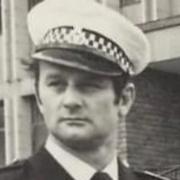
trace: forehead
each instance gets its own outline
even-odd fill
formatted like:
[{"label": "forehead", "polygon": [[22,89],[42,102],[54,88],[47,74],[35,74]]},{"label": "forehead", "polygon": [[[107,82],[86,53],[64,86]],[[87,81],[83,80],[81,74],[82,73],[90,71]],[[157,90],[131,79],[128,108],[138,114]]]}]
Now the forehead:
[{"label": "forehead", "polygon": [[53,63],[46,62],[42,61],[40,61],[39,64],[39,69],[40,79],[43,78],[64,78],[62,79],[70,78],[76,80],[83,80],[85,79],[86,81],[91,80],[99,82],[99,83],[103,81],[112,81],[110,77],[97,74],[89,72],[84,71],[79,69],[74,68],[61,65],[60,65]]}]

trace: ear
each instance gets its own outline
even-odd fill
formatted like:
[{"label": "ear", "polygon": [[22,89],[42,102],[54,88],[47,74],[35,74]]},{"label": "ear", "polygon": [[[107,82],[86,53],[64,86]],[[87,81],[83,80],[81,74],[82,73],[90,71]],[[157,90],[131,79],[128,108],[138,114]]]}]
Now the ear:
[{"label": "ear", "polygon": [[38,107],[41,113],[42,115],[43,113],[44,112],[42,103],[39,93],[38,88],[34,86],[35,97],[37,104]]},{"label": "ear", "polygon": [[123,90],[122,89],[121,97],[119,103],[119,116],[121,117],[125,117],[128,113],[131,108],[132,105],[135,99],[135,87],[133,83],[127,83]]}]

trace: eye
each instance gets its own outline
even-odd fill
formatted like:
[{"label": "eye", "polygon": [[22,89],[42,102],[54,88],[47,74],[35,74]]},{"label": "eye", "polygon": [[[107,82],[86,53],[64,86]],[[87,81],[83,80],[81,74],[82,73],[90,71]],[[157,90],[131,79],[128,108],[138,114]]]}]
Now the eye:
[{"label": "eye", "polygon": [[66,82],[61,80],[49,80],[51,81],[47,82],[47,86],[52,88],[59,89],[57,90],[61,89],[59,90],[65,89],[66,85]]},{"label": "eye", "polygon": [[97,91],[101,89],[101,87],[98,83],[90,82],[84,82],[77,85],[77,86],[80,91],[85,92],[93,92]]},{"label": "eye", "polygon": [[63,83],[57,80],[52,80],[48,82],[47,85],[50,86],[56,86],[62,84],[63,84]]}]

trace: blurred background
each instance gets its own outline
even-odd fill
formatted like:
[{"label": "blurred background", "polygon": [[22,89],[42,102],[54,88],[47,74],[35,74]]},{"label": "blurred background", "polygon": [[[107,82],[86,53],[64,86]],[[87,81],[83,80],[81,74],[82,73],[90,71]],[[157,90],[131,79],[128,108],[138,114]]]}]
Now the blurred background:
[{"label": "blurred background", "polygon": [[[175,179],[180,179],[180,0],[96,0],[104,6],[108,6],[121,13],[131,20],[145,32],[150,42],[152,51],[152,62],[144,72],[134,79],[137,90],[136,101],[127,119],[119,124],[119,144],[118,146],[119,154],[124,161],[128,161],[133,168],[153,171]],[[43,120],[37,108],[34,96],[33,77],[23,68],[22,61],[30,61],[30,55],[33,50],[33,46],[27,32],[26,15],[31,8],[42,0],[0,0],[0,167],[17,159],[25,158],[36,152],[43,143],[46,137],[47,133]]]}]

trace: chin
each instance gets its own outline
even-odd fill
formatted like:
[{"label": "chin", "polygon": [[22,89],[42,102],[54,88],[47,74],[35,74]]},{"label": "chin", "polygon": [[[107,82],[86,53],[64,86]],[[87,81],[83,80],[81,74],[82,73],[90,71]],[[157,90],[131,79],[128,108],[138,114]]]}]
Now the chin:
[{"label": "chin", "polygon": [[91,151],[97,149],[100,145],[101,143],[102,145],[102,140],[98,139],[100,138],[94,137],[82,137],[73,135],[70,137],[62,137],[62,136],[58,138],[61,143],[67,147],[69,147],[71,149],[78,151]]}]

